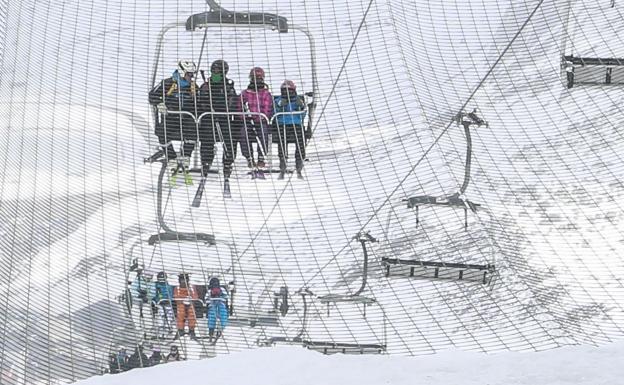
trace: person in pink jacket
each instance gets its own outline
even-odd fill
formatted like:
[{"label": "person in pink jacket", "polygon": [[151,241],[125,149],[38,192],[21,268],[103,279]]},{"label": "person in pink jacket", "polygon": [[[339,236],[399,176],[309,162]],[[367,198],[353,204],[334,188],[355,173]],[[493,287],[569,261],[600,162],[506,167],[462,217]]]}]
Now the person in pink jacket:
[{"label": "person in pink jacket", "polygon": [[[249,76],[250,82],[247,88],[241,92],[241,103],[244,111],[264,114],[265,117],[258,115],[245,116],[245,123],[241,129],[241,149],[243,154],[247,160],[250,168],[258,167],[260,170],[265,167],[264,157],[268,150],[267,146],[270,129],[269,123],[266,119],[271,119],[273,112],[273,98],[265,82],[265,71],[259,67],[255,67],[251,69]],[[254,163],[253,144],[254,138],[257,138],[258,148],[258,161]]]}]

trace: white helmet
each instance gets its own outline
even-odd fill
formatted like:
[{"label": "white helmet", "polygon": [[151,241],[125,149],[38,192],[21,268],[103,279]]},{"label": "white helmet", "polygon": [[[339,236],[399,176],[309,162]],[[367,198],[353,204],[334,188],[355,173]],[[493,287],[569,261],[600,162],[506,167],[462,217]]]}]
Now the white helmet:
[{"label": "white helmet", "polygon": [[183,78],[188,73],[192,73],[193,75],[196,73],[197,69],[196,64],[191,60],[182,59],[178,61],[178,69],[182,74]]}]

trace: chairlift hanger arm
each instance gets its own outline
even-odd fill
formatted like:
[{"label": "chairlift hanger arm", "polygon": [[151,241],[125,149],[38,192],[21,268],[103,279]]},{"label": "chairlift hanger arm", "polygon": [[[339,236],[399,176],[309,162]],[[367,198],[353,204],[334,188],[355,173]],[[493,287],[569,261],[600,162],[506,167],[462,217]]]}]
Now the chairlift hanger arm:
[{"label": "chairlift hanger arm", "polygon": [[215,24],[221,26],[225,24],[247,26],[266,26],[277,30],[281,33],[288,33],[288,20],[284,17],[269,13],[259,12],[237,12],[226,10],[213,0],[205,0],[210,7],[210,11],[195,14],[189,17],[186,22],[186,30],[193,31],[199,28],[204,28],[211,24]]}]

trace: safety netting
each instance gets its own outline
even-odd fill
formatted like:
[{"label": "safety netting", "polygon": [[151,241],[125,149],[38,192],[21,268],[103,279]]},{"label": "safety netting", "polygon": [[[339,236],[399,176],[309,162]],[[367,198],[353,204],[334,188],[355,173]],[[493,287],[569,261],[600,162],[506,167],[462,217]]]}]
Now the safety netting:
[{"label": "safety netting", "polygon": [[[0,131],[1,187],[0,196],[0,382],[4,384],[60,383],[152,364],[152,351],[167,355],[174,345],[186,360],[281,344],[296,345],[326,353],[423,355],[453,348],[480,352],[544,350],[572,344],[602,344],[622,337],[624,324],[623,206],[623,121],[624,15],[619,1],[490,0],[404,1],[159,1],[0,1]],[[266,109],[258,110],[260,90],[271,93]]]}]

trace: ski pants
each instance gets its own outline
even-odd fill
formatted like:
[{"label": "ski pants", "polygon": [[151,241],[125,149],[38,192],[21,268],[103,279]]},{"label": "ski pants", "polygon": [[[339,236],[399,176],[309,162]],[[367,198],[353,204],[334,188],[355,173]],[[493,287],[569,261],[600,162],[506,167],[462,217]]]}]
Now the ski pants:
[{"label": "ski pants", "polygon": [[288,157],[288,143],[295,143],[296,147],[295,152],[295,163],[297,171],[303,169],[303,162],[305,158],[305,130],[302,125],[288,124],[277,124],[276,130],[279,143],[278,150],[278,155],[280,162],[280,170],[286,170],[286,161]]},{"label": "ski pants", "polygon": [[215,329],[216,325],[216,321],[218,317],[221,325],[221,330],[225,329],[228,323],[228,310],[225,302],[221,301],[212,301],[208,307],[207,314],[208,330]]},{"label": "ski pants", "polygon": [[158,332],[159,335],[165,335],[168,331],[172,329],[174,321],[173,309],[171,305],[161,305],[159,309]]},{"label": "ski pants", "polygon": [[186,305],[178,301],[177,308],[177,329],[184,329],[185,321],[188,320],[189,331],[190,330],[194,329],[196,325],[196,316],[194,307],[192,303],[190,305]]},{"label": "ski pants", "polygon": [[200,152],[202,165],[212,165],[215,157],[215,144],[221,142],[223,145],[223,165],[224,177],[228,178],[231,174],[233,164],[237,154],[237,148],[239,136],[238,133],[240,123],[225,116],[204,116],[200,123],[200,127],[199,138],[201,142]]},{"label": "ski pants", "polygon": [[241,136],[241,152],[246,159],[254,161],[253,146],[254,138],[257,139],[258,153],[258,162],[264,161],[264,157],[267,153],[269,128],[266,123],[260,122],[254,120],[248,119],[242,126],[240,130]]}]

